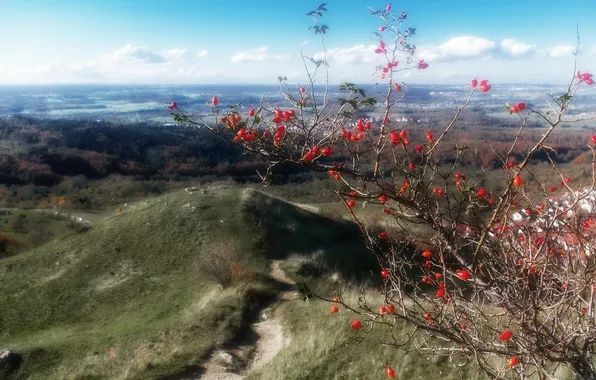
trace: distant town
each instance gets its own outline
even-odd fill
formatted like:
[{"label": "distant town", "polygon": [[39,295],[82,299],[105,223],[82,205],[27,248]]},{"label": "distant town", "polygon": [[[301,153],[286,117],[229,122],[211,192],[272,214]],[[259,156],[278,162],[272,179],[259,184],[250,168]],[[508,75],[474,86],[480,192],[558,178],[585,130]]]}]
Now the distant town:
[{"label": "distant town", "polygon": [[[23,115],[46,119],[78,119],[122,122],[126,123],[149,122],[164,125],[174,125],[167,109],[167,104],[174,100],[187,111],[204,116],[210,113],[208,102],[216,94],[221,100],[220,107],[239,105],[241,110],[255,108],[263,101],[286,108],[288,103],[280,96],[280,86],[262,85],[209,85],[201,86],[131,85],[38,85],[34,86],[0,86],[0,117]],[[395,108],[394,120],[404,122],[428,122],[435,111],[455,109],[465,102],[470,90],[468,86],[438,85],[421,85],[408,88],[407,96]],[[544,110],[555,103],[549,95],[561,93],[563,86],[545,85],[497,85],[499,90],[484,94],[476,94],[471,107],[477,112],[492,117],[508,116],[503,111],[506,103],[524,100],[528,105]],[[596,88],[587,88],[574,101],[574,109],[568,117],[577,121],[596,115]],[[330,95],[333,102],[343,95],[336,85],[330,85]],[[385,85],[372,86],[362,85],[369,95],[374,95],[376,90],[384,92]],[[374,119],[380,117],[372,107],[367,115]],[[322,97],[324,87],[315,87],[317,97]],[[596,125],[588,124],[590,128]]]}]

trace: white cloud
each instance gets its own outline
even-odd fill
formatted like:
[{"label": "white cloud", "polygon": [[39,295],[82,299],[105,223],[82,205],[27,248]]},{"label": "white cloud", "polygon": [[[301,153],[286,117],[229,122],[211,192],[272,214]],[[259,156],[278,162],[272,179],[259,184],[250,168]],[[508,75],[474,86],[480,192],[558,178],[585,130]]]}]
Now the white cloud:
[{"label": "white cloud", "polygon": [[172,50],[167,50],[162,53],[162,56],[167,60],[173,60],[180,59],[185,57],[187,53],[187,49],[170,49]]},{"label": "white cloud", "polygon": [[128,44],[124,46],[124,47],[113,52],[109,55],[108,59],[112,59],[119,62],[125,63],[129,63],[136,62],[156,64],[157,63],[162,63],[166,61],[166,58],[162,55],[155,53],[151,52],[148,48],[135,45]]},{"label": "white cloud", "polygon": [[310,41],[309,40],[305,40],[303,41],[302,41],[301,45],[306,45],[310,43]]},{"label": "white cloud", "polygon": [[158,53],[150,50],[149,48],[128,44],[123,47],[108,53],[100,55],[96,58],[85,62],[71,62],[67,64],[57,64],[47,63],[25,68],[14,67],[11,71],[12,82],[19,78],[16,82],[53,83],[78,83],[95,82],[118,83],[193,82],[221,78],[222,71],[209,69],[200,64],[201,58],[208,54],[206,50],[199,51],[195,56],[189,55],[187,49],[178,48],[166,50]]},{"label": "white cloud", "polygon": [[[362,44],[351,47],[343,48],[334,48],[327,50],[327,61],[334,61],[340,64],[367,63],[379,61],[380,64],[382,56],[375,53],[376,45],[366,45]],[[314,59],[323,59],[325,55],[322,51],[313,56]]]},{"label": "white cloud", "polygon": [[482,37],[470,36],[457,36],[459,37],[454,37],[442,44],[437,46],[420,46],[417,51],[417,55],[427,61],[452,60],[476,58],[485,54],[493,50],[495,46],[495,42]]},{"label": "white cloud", "polygon": [[546,55],[549,57],[556,58],[568,56],[572,55],[573,52],[575,52],[576,47],[572,45],[562,45],[564,46],[559,46],[551,48],[548,49]]},{"label": "white cloud", "polygon": [[517,58],[522,57],[530,56],[534,54],[536,50],[536,46],[534,45],[527,44],[517,41],[513,39],[504,39],[500,45],[502,52],[511,57]]},{"label": "white cloud", "polygon": [[262,47],[249,50],[243,52],[239,52],[235,54],[231,57],[231,62],[247,62],[270,61],[277,61],[282,59],[281,55],[276,55],[268,54],[268,46],[262,46]]}]

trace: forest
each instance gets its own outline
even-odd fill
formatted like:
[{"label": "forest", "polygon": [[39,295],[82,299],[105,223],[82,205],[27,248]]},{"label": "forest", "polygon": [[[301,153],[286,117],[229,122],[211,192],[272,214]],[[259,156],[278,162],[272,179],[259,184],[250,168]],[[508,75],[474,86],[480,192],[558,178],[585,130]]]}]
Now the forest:
[{"label": "forest", "polygon": [[[239,148],[204,129],[187,126],[172,127],[148,123],[126,124],[104,121],[49,120],[20,116],[0,119],[0,207],[47,208],[58,206],[74,209],[103,209],[135,198],[156,194],[191,183],[207,183],[222,181],[232,184],[259,183],[268,165],[263,158],[245,153]],[[500,170],[503,166],[491,149],[503,153],[518,129],[505,126],[495,127],[496,119],[474,117],[473,119],[463,118],[447,139],[452,143],[441,145],[453,147],[455,142],[462,149],[459,164],[472,170]],[[585,142],[586,130],[565,128],[552,135],[549,147],[558,153],[552,157],[559,164],[589,162],[590,149]],[[272,182],[278,185],[288,185],[300,194],[300,184],[308,183],[309,192],[336,186],[326,173],[314,173],[294,164],[277,165]],[[411,122],[402,123],[394,128],[408,128],[411,142],[423,141],[425,133],[444,122],[446,112],[420,112],[414,117],[426,117],[424,126]],[[438,155],[441,164],[450,165],[455,159],[453,148],[446,149]],[[345,146],[334,153],[332,161],[342,163],[351,157]],[[543,132],[541,128],[527,128],[522,138],[532,141]],[[365,159],[372,154],[370,141],[364,140],[359,148],[361,156]],[[546,150],[539,150],[533,157],[535,164],[549,162]],[[523,158],[525,147],[520,144],[513,156]],[[313,181],[318,183],[313,191]],[[474,124],[466,120],[477,120]]]}]

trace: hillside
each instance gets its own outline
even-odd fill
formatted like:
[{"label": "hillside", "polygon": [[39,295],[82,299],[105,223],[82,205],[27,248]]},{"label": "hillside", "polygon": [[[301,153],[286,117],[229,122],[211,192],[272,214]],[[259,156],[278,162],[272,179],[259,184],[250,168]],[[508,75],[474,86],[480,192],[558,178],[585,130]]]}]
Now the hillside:
[{"label": "hillside", "polygon": [[[307,256],[316,252],[322,253],[329,268],[337,267],[348,273],[370,273],[376,263],[366,259],[358,264],[352,259],[364,251],[354,225],[325,218],[256,191],[209,189],[206,194],[177,192],[124,207],[122,213],[110,216],[94,225],[90,230],[49,243],[38,248],[0,261],[0,305],[0,345],[21,353],[26,361],[15,378],[22,379],[145,379],[182,371],[189,366],[203,362],[214,348],[239,339],[259,310],[273,299],[281,284],[269,277],[269,258],[284,259],[294,254]],[[223,290],[205,270],[205,263],[221,254],[240,264]]]}]

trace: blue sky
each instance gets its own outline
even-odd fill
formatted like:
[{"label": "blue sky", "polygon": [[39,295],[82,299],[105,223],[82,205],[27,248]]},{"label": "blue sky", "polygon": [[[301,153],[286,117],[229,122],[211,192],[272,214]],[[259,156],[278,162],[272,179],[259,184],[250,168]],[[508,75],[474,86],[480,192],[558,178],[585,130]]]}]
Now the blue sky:
[{"label": "blue sky", "polygon": [[[0,83],[275,83],[277,75],[284,75],[295,81],[305,81],[299,51],[314,56],[320,55],[322,50],[308,30],[309,19],[303,15],[323,1],[241,0],[216,1],[206,0],[181,1],[159,0],[0,0]],[[402,74],[404,81],[412,83],[465,83],[473,76],[488,78],[495,82],[556,83],[567,80],[574,62],[571,52],[575,43],[575,24],[579,24],[582,39],[580,69],[589,72],[589,64],[596,65],[596,0],[550,1],[529,0],[513,2],[485,0],[418,0],[414,1],[393,1],[393,12],[408,11],[408,25],[419,29],[413,42],[419,46],[417,58],[424,58],[431,66],[423,72],[412,71]],[[387,2],[374,0],[327,0],[329,10],[322,21],[331,27],[327,42],[332,83],[347,80],[363,83],[371,81],[373,70],[379,59],[372,51],[377,42],[372,33],[380,24],[378,20],[368,15],[367,7],[384,8]]]}]

